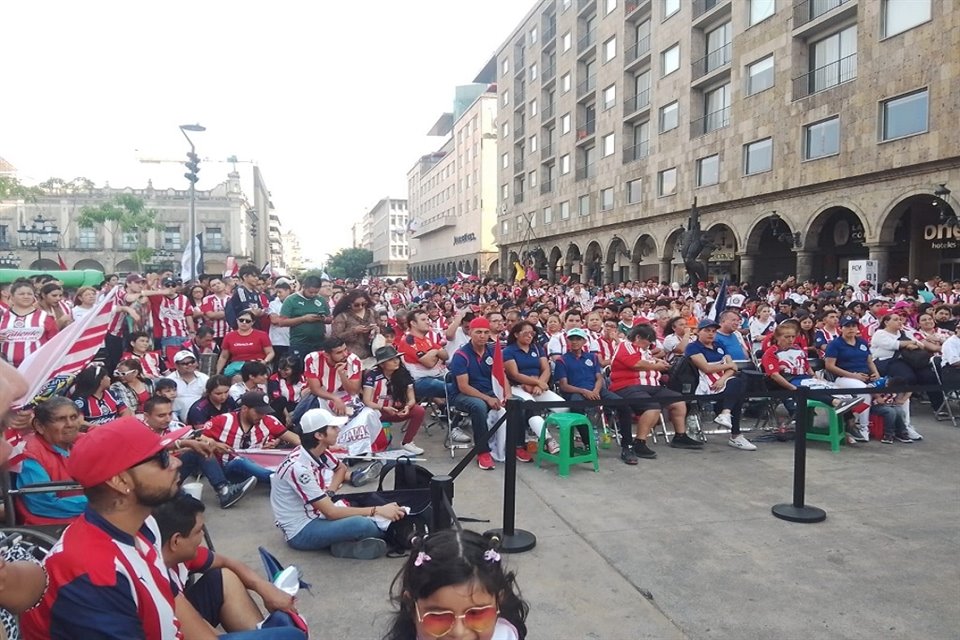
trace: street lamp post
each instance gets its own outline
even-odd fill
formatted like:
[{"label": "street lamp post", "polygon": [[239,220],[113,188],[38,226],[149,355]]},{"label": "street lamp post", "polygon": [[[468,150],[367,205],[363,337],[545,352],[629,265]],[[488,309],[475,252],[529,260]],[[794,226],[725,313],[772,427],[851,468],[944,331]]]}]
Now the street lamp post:
[{"label": "street lamp post", "polygon": [[195,145],[187,134],[188,131],[193,132],[204,132],[206,128],[198,124],[188,124],[178,127],[190,145],[190,151],[187,155],[189,160],[186,164],[189,170],[184,176],[190,181],[189,193],[190,199],[189,221],[190,231],[189,241],[190,245],[191,274],[194,279],[198,278],[196,248],[194,241],[196,234],[195,188],[197,177],[199,159],[195,152]]},{"label": "street lamp post", "polygon": [[0,267],[5,268],[10,268],[14,269],[19,268],[21,261],[19,257],[11,251],[5,256],[0,256]]},{"label": "street lamp post", "polygon": [[37,249],[37,256],[38,264],[42,259],[42,248],[53,248],[57,247],[60,230],[54,223],[53,219],[46,219],[39,213],[33,220],[31,226],[27,227],[21,227],[18,231],[20,238],[21,246],[35,248]]}]

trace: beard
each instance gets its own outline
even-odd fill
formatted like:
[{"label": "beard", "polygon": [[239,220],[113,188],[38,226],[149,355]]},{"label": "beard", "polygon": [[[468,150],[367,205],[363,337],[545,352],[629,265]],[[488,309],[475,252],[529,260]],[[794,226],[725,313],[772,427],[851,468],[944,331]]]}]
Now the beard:
[{"label": "beard", "polygon": [[160,506],[172,500],[177,494],[179,490],[179,483],[175,483],[171,486],[166,488],[147,488],[138,485],[135,489],[135,494],[139,504],[152,508]]}]

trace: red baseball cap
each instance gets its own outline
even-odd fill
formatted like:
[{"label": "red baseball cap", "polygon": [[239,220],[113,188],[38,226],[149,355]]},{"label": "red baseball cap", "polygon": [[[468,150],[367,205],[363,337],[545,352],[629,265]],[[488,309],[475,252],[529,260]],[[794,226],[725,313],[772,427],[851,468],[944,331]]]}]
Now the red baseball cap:
[{"label": "red baseball cap", "polygon": [[490,326],[489,321],[483,317],[473,319],[468,326],[471,331],[475,329],[485,329],[489,330]]},{"label": "red baseball cap", "polygon": [[78,440],[73,447],[66,464],[69,475],[84,487],[93,487],[103,483],[123,471],[129,469],[169,446],[192,431],[193,427],[185,427],[160,435],[156,433],[135,417],[124,417],[94,428]]}]

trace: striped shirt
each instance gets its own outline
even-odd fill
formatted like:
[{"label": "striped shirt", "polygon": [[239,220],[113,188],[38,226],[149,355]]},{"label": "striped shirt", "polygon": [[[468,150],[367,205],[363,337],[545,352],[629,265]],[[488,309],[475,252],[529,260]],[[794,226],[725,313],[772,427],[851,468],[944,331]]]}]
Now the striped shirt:
[{"label": "striped shirt", "polygon": [[122,360],[130,359],[134,359],[139,361],[143,370],[144,376],[150,378],[157,378],[161,377],[164,367],[161,363],[159,353],[155,351],[151,351],[141,355],[131,352],[123,352]]},{"label": "striped shirt", "polygon": [[105,424],[119,418],[120,414],[126,407],[125,403],[115,398],[109,390],[105,390],[101,398],[92,395],[85,398],[75,398],[74,402],[84,419],[88,424],[97,425]]},{"label": "striped shirt", "polygon": [[[261,449],[268,439],[281,437],[288,429],[276,418],[271,415],[264,415],[260,421],[244,433],[238,411],[215,416],[202,426],[205,436],[226,444],[236,451],[256,449]],[[217,454],[221,462],[225,463],[237,457],[235,454]]]},{"label": "striped shirt", "polygon": [[[323,350],[307,354],[304,364],[304,377],[308,380],[319,380],[327,393],[333,394],[349,405],[353,400],[352,395],[343,388],[342,381],[335,364],[331,363]],[[350,380],[360,380],[362,367],[361,361],[355,354],[348,354],[346,361],[346,370]]]},{"label": "striped shirt", "polygon": [[[211,294],[203,298],[200,309],[203,313],[218,312],[223,312],[225,303],[223,299],[214,294]],[[223,317],[219,319],[205,319],[203,323],[213,329],[215,338],[223,338],[229,330],[229,325]]]},{"label": "striped shirt", "polygon": [[625,340],[618,345],[614,354],[611,369],[611,379],[610,390],[614,391],[634,385],[657,386],[661,385],[661,372],[656,370],[637,370],[633,368],[639,361],[656,362],[657,360],[649,351],[636,348],[632,342]]},{"label": "striped shirt", "polygon": [[40,309],[36,309],[24,315],[18,315],[12,309],[0,317],[0,355],[14,366],[18,366],[30,355],[36,351],[56,334],[58,330],[55,319],[50,315]]},{"label": "striped shirt", "polygon": [[186,319],[193,316],[193,309],[188,299],[181,294],[173,298],[158,296],[150,296],[150,305],[153,321],[154,336],[158,338],[183,337],[188,336],[188,331]]},{"label": "striped shirt", "polygon": [[114,311],[108,329],[109,335],[119,336],[121,335],[126,313],[117,309],[122,306],[127,306],[127,292],[124,287],[118,286],[112,291],[106,295],[114,295]]}]

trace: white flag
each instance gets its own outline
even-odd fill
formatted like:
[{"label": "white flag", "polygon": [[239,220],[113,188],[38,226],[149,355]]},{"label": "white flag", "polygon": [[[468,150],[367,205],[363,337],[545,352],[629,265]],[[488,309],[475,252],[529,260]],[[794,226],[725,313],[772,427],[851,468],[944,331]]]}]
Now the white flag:
[{"label": "white flag", "polygon": [[[185,249],[181,261],[181,277],[184,282],[198,279],[203,272],[203,264],[204,262],[202,248],[202,233],[195,236]],[[195,247],[194,251],[196,258],[196,263],[191,266],[191,247]]]}]

